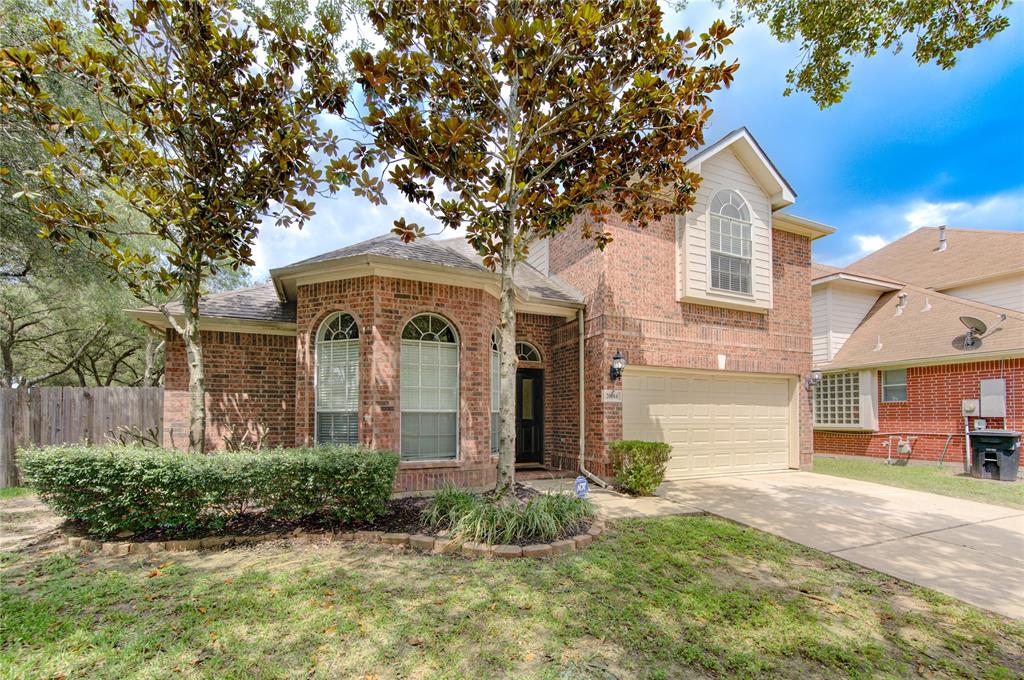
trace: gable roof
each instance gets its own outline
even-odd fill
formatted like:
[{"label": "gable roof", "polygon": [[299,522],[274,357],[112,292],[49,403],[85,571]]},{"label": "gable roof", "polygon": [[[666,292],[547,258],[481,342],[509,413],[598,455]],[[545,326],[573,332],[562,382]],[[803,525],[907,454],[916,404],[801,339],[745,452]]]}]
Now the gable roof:
[{"label": "gable roof", "polygon": [[905,282],[878,276],[862,274],[845,269],[819,263],[812,262],[811,271],[812,288],[833,281],[840,280],[866,287],[884,290],[894,290],[905,285]]},{"label": "gable roof", "polygon": [[[1024,354],[1024,314],[940,293],[917,286],[907,285],[898,290],[882,294],[830,363],[819,365],[824,370],[947,361],[961,361],[980,360],[993,355]],[[990,329],[978,346],[968,349],[963,348],[964,329],[959,316],[971,316],[983,320]],[[896,313],[901,293],[907,294],[906,303],[901,313]],[[1005,314],[1006,318],[1000,324],[1000,317]]]},{"label": "gable roof", "polygon": [[727,149],[731,149],[737,156],[756,181],[766,188],[774,211],[792,204],[796,201],[796,192],[782,175],[757,141],[746,127],[739,127],[716,141],[697,150],[686,157],[685,162],[694,172],[700,172],[700,163]]},{"label": "gable roof", "polygon": [[941,291],[973,281],[991,278],[1015,272],[1024,272],[1024,232],[945,228],[947,248],[939,251],[939,227],[922,227],[849,265],[845,270],[854,273],[888,277],[914,285]]}]

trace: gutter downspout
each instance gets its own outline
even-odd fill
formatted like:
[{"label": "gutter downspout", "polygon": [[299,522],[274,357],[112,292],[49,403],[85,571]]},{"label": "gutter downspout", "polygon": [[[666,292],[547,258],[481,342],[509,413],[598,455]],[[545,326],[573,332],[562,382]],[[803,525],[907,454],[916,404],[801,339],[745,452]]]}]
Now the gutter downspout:
[{"label": "gutter downspout", "polygon": [[584,329],[584,309],[577,309],[578,337],[578,376],[579,436],[578,445],[579,467],[580,473],[605,489],[609,486],[606,482],[587,470],[585,464],[585,416],[584,351],[585,334]]}]

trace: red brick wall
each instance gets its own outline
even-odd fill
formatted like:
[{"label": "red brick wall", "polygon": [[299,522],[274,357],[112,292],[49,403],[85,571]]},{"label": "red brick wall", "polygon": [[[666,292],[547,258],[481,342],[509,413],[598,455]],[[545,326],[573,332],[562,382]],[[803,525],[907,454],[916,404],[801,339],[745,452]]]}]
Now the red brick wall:
[{"label": "red brick wall", "polygon": [[297,294],[296,393],[296,445],[312,444],[315,407],[312,341],[321,321],[336,310],[353,314],[360,324],[360,438],[363,443],[374,448],[399,450],[401,429],[400,380],[400,337],[406,323],[420,313],[433,312],[450,320],[460,338],[460,371],[459,458],[455,461],[402,463],[396,483],[396,492],[421,491],[449,482],[470,487],[485,487],[494,483],[495,467],[490,451],[490,338],[498,318],[498,300],[481,290],[376,276],[300,286]]},{"label": "red brick wall", "polygon": [[815,453],[887,457],[888,451],[884,445],[890,434],[919,437],[913,444],[911,460],[939,460],[949,435],[954,435],[948,446],[945,460],[964,461],[964,420],[961,414],[961,402],[965,399],[979,399],[980,380],[1001,377],[1006,380],[1007,418],[985,418],[987,426],[992,429],[1024,430],[1024,359],[1018,359],[907,368],[908,398],[906,402],[881,403],[881,381],[878,375],[878,392],[879,425],[877,433],[818,430],[814,432]]},{"label": "red brick wall", "polygon": [[[418,313],[433,312],[450,319],[460,336],[460,448],[458,461],[402,463],[396,485],[396,492],[428,490],[448,482],[481,489],[494,484],[496,459],[490,454],[490,338],[498,319],[498,300],[481,290],[379,277],[360,278],[299,286],[297,303],[297,336],[203,332],[208,410],[207,446],[211,449],[224,447],[224,434],[255,432],[258,425],[268,427],[268,445],[305,446],[313,443],[315,416],[315,356],[313,341],[321,323],[334,312],[352,313],[360,328],[360,440],[370,447],[398,450],[400,443],[400,335],[407,321]],[[553,346],[553,329],[566,325],[561,318],[525,313],[517,316],[518,338],[536,346],[543,360],[522,365],[545,370],[545,447],[549,463],[560,451],[575,461],[577,429],[575,354]],[[165,407],[165,432],[179,446],[187,445],[187,371],[182,340],[171,333],[167,344]],[[569,348],[575,352],[576,332],[567,335]]]},{"label": "red brick wall", "polygon": [[580,238],[579,225],[553,238],[550,247],[550,269],[586,294],[587,305],[585,377],[587,410],[586,441],[588,464],[598,473],[607,473],[607,442],[622,437],[621,404],[601,404],[601,390],[622,386],[611,382],[607,372],[615,351],[622,350],[629,365],[639,365],[718,370],[718,354],[726,355],[726,370],[799,376],[800,391],[800,465],[810,465],[812,449],[810,400],[802,381],[811,369],[810,306],[810,239],[780,230],[773,230],[773,309],[766,314],[678,302],[676,292],[676,245],[674,216],[668,216],[642,230],[613,217],[607,227],[614,239],[602,254],[594,250],[592,243]]},{"label": "red brick wall", "polygon": [[[210,450],[223,447],[226,435],[240,437],[247,434],[249,443],[254,442],[257,431],[266,427],[266,443],[271,446],[290,445],[294,443],[295,365],[295,338],[288,336],[210,331],[203,331],[201,337],[204,359],[207,417],[206,445]],[[188,373],[183,339],[175,333],[168,331],[165,352],[164,444],[177,448],[186,448],[188,441]]]}]

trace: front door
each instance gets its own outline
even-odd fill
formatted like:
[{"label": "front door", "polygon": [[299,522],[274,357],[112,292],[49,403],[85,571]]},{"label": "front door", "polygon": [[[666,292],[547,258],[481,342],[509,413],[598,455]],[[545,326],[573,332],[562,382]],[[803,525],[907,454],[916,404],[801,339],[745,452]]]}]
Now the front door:
[{"label": "front door", "polygon": [[543,370],[522,368],[517,370],[516,383],[516,463],[543,463]]}]

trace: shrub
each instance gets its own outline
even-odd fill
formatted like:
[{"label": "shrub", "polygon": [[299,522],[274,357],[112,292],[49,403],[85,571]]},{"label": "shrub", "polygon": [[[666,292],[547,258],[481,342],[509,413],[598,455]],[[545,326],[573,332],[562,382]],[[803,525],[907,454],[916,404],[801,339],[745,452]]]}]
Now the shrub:
[{"label": "shrub", "polygon": [[609,443],[613,473],[618,483],[633,495],[651,496],[664,479],[666,465],[671,456],[671,446],[663,442],[653,442],[634,440],[620,440]]},{"label": "shrub", "polygon": [[496,544],[532,541],[550,541],[582,530],[594,516],[594,509],[590,501],[567,494],[543,494],[535,496],[524,503],[515,498],[499,497],[484,499],[464,491],[442,490],[440,503],[433,499],[424,510],[425,521],[430,525],[430,518],[439,517],[444,519],[433,526],[450,529],[457,540]]},{"label": "shrub", "polygon": [[471,511],[482,502],[481,497],[469,491],[448,484],[437,490],[427,503],[421,514],[421,518],[425,525],[434,531],[450,530],[462,517]]},{"label": "shrub", "polygon": [[181,534],[222,526],[235,516],[262,510],[274,517],[294,520],[325,511],[341,522],[371,521],[387,508],[399,460],[394,453],[342,446],[221,453],[200,455],[148,448],[63,446],[29,450],[20,455],[23,469],[43,500],[64,518],[83,522],[90,533],[105,537],[126,531],[136,533],[158,529]]}]

